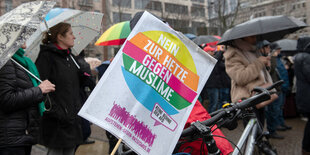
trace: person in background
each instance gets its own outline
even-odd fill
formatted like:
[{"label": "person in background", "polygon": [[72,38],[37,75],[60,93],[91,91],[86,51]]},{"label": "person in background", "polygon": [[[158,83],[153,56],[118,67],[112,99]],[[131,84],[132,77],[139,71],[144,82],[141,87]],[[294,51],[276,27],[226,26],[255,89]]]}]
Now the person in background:
[{"label": "person in background", "polygon": [[297,112],[296,104],[295,100],[296,88],[296,78],[294,72],[294,66],[293,57],[291,56],[286,56],[283,58],[284,62],[283,61],[286,70],[287,70],[288,73],[289,83],[290,84],[289,87],[290,88],[286,95],[285,101],[283,109],[283,116],[286,117],[295,117],[298,115]]},{"label": "person in background", "polygon": [[48,110],[44,112],[41,125],[41,138],[40,143],[48,148],[48,155],[74,155],[77,146],[83,143],[83,139],[81,125],[81,119],[77,114],[82,105],[80,95],[80,80],[84,75],[80,68],[71,52],[71,49],[74,45],[75,36],[73,34],[72,29],[70,24],[62,22],[50,28],[42,42],[43,43],[40,47],[40,52],[36,62],[40,74],[42,79],[47,79],[56,85],[56,91],[50,94],[50,99],[46,105]]},{"label": "person in background", "polygon": [[270,46],[270,42],[266,40],[262,40],[264,41],[259,41],[257,44],[257,49],[259,49],[259,50],[262,54],[264,56],[268,56],[270,54],[271,50]]},{"label": "person in background", "polygon": [[[96,86],[96,82],[95,81],[92,77],[92,74],[90,66],[85,60],[85,53],[83,49],[82,52],[76,57],[77,59],[77,61],[80,67],[80,70],[84,71],[82,78],[80,80],[80,95],[83,106],[91,92],[94,88]],[[96,142],[94,140],[90,140],[89,138],[91,134],[90,122],[87,120],[81,117],[82,128],[83,138],[83,144],[91,144]]]},{"label": "person in background", "polygon": [[[248,98],[253,95],[252,91],[254,87],[266,87],[272,85],[272,80],[267,70],[266,71],[266,67],[270,62],[270,57],[261,56],[261,52],[257,51],[256,45],[257,43],[256,36],[243,37],[245,38],[237,39],[233,40],[231,44],[224,53],[226,70],[227,73],[231,79],[231,98],[232,102],[236,102],[243,99]],[[277,98],[276,94],[271,95],[271,99],[264,102],[260,103],[255,106],[254,110],[260,123],[262,127],[264,124],[264,107],[269,104]]]},{"label": "person in background", "polygon": [[[204,93],[207,93],[207,96],[209,100],[208,111],[210,113],[211,113],[217,109],[219,105],[219,95],[220,91],[219,86],[221,82],[219,79],[220,79],[220,75],[218,63],[220,62],[218,61],[214,67],[204,87],[203,95],[203,100],[207,99],[206,98]],[[210,55],[215,58],[215,48],[213,48],[209,46],[206,46],[202,49]]]},{"label": "person in background", "polygon": [[304,38],[299,38],[297,42],[297,50],[300,52],[295,56],[294,63],[294,69],[296,77],[296,84],[297,88],[296,95],[296,103],[298,111],[308,118],[304,131],[304,136],[302,142],[302,154],[305,155],[310,155],[310,103],[309,105],[310,97],[310,45],[309,47],[310,41],[310,37],[302,37]]},{"label": "person in background", "polygon": [[278,93],[279,98],[276,100],[279,100],[279,105],[276,106],[277,120],[276,130],[283,131],[292,129],[293,128],[285,124],[283,113],[283,107],[285,102],[286,96],[289,93],[290,89],[290,85],[288,72],[284,65],[282,61],[281,48],[277,43],[272,43],[270,46],[273,52],[272,52],[274,57],[276,57],[276,66],[275,70],[278,75],[280,79],[284,81],[283,85],[282,83],[280,90],[281,89],[280,93]]},{"label": "person in background", "polygon": [[[33,145],[37,144],[39,135],[40,117],[39,105],[45,103],[42,103],[45,94],[55,91],[55,85],[46,79],[41,83],[29,74],[12,60],[9,60],[0,70],[0,119],[0,155],[30,155],[32,146]],[[30,59],[24,56],[25,51],[22,49],[26,48],[25,43],[12,57],[15,61],[39,78],[39,74],[35,65]]]},{"label": "person in background", "polygon": [[220,78],[219,98],[219,104],[218,108],[221,108],[225,103],[229,103],[231,102],[230,91],[231,84],[231,80],[226,71],[225,64],[225,60],[223,54],[226,52],[224,51],[226,50],[222,49],[216,53],[215,57],[218,61],[217,64],[219,68]]},{"label": "person in background", "polygon": [[204,49],[205,51],[216,59],[217,59],[217,62],[208,80],[205,85],[205,90],[209,99],[209,103],[208,112],[211,113],[221,108],[224,103],[230,102],[230,79],[225,70],[225,66],[223,54],[225,50],[216,51],[216,49],[210,46],[206,46]]},{"label": "person in background", "polygon": [[[271,51],[270,46],[270,42],[266,40],[262,40],[264,41],[259,41],[256,46],[257,46],[257,48],[260,52],[262,56],[268,57],[271,58],[271,54],[270,56]],[[271,60],[270,62],[269,60],[266,66],[266,68],[269,72],[270,70],[271,64]]]},{"label": "person in background", "polygon": [[[280,88],[276,88],[279,98],[272,102],[272,103],[266,106],[265,111],[266,120],[267,124],[267,128],[269,132],[269,135],[267,135],[271,138],[280,139],[284,139],[284,137],[280,135],[276,132],[276,128],[278,124],[279,115],[280,115],[277,110],[280,105],[281,100],[279,99],[281,96],[282,98],[282,92]],[[264,41],[259,42],[257,47],[259,48],[262,55],[267,56],[271,56],[270,59],[270,66],[266,66],[266,68],[269,72],[271,77],[274,82],[277,81],[281,80],[276,67],[277,65],[277,60],[278,51],[276,50],[280,50],[275,48],[277,47],[270,48],[270,44],[268,41],[264,40]]]},{"label": "person in background", "polygon": [[112,61],[113,61],[114,57],[111,57],[110,59],[103,62],[102,63],[102,64],[97,67],[96,68],[97,73],[98,77],[99,80],[103,75]]}]

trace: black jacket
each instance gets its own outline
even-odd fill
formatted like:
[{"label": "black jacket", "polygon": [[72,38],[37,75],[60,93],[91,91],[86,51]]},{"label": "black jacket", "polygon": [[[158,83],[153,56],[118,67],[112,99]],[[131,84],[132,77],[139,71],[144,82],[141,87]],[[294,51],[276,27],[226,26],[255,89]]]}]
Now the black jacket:
[{"label": "black jacket", "polygon": [[217,59],[217,63],[216,63],[212,72],[211,73],[209,78],[206,83],[205,87],[208,88],[230,88],[231,86],[231,80],[227,73],[226,74],[225,66],[225,62],[223,58],[223,53],[224,52],[220,51],[216,53],[215,58]]},{"label": "black jacket", "polygon": [[299,50],[301,53],[296,54],[294,61],[294,69],[297,81],[296,82],[297,89],[296,96],[296,101],[297,109],[302,113],[310,113],[310,103],[309,105],[310,97],[310,50],[310,46],[308,45],[310,42],[310,38],[306,37],[308,38],[302,38],[298,40],[298,44],[297,46]]},{"label": "black jacket", "polygon": [[0,147],[15,146],[19,146],[32,145],[37,143],[39,132],[39,128],[40,118],[38,110],[38,105],[43,99],[43,95],[39,87],[34,87],[29,77],[26,72],[20,67],[15,64],[11,61],[9,61],[0,69],[0,135]]},{"label": "black jacket", "polygon": [[44,112],[42,120],[41,132],[42,136],[40,143],[45,146],[52,148],[61,148],[74,147],[82,143],[82,134],[80,122],[80,119],[77,114],[81,107],[81,103],[79,94],[80,84],[80,77],[81,73],[70,56],[75,57],[70,53],[68,53],[68,50],[60,50],[52,44],[48,45],[40,45],[40,51],[36,64],[42,80],[48,79],[51,83],[55,84],[55,92],[49,93],[50,99],[45,104],[46,108],[50,110]]},{"label": "black jacket", "polygon": [[84,72],[89,75],[84,75],[84,73],[82,73],[82,75],[80,79],[80,94],[82,105],[84,104],[90,94],[91,91],[95,88],[96,84],[95,79],[91,77],[91,72],[90,65],[83,59],[85,58],[81,56],[77,56],[76,59],[76,60],[80,66],[80,72]]}]

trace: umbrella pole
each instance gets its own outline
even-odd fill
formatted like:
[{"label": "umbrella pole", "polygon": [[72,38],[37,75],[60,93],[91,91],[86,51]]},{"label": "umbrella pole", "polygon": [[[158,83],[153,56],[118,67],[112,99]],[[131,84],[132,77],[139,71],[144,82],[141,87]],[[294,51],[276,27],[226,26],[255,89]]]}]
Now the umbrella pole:
[{"label": "umbrella pole", "polygon": [[114,155],[116,152],[119,146],[122,141],[122,139],[119,139],[113,150],[110,155]]},{"label": "umbrella pole", "polygon": [[48,25],[46,20],[45,19],[44,17],[43,19],[44,23],[47,29],[48,36],[49,35],[51,35],[51,33],[50,33]]},{"label": "umbrella pole", "polygon": [[15,59],[10,58],[13,62],[23,69],[29,74],[41,83],[43,81],[37,77],[32,73],[20,64],[14,60]]}]

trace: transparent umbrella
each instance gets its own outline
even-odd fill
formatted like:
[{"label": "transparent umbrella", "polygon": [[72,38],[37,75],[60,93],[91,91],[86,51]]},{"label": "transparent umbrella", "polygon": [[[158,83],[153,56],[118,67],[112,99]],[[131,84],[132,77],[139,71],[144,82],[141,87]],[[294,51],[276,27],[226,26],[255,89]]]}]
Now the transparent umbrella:
[{"label": "transparent umbrella", "polygon": [[55,4],[55,2],[41,1],[36,1],[34,2],[24,3],[9,12],[0,17],[0,69],[11,57],[26,41],[38,29],[41,22],[46,14]]},{"label": "transparent umbrella", "polygon": [[84,11],[65,8],[53,8],[47,15],[45,19],[47,23],[41,23],[40,27],[41,29],[35,32],[35,34],[31,37],[27,43],[26,55],[34,61],[35,61],[38,55],[40,48],[41,41],[43,37],[44,32],[45,32],[51,27],[56,25],[61,22],[71,23],[73,33],[76,38],[74,43],[74,47],[72,49],[72,54],[78,55],[94,38],[100,34],[101,26],[103,15],[102,13],[94,12],[84,12]]}]

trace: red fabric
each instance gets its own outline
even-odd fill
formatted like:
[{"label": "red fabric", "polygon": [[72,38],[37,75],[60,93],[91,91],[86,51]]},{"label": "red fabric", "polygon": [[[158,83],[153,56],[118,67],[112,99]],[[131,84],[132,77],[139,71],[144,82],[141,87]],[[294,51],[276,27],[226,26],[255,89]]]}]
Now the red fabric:
[{"label": "red fabric", "polygon": [[[57,44],[56,43],[54,44],[59,50],[63,50],[63,48],[62,48]],[[67,50],[67,54],[71,53],[69,52],[71,51]]]},{"label": "red fabric", "polygon": [[126,38],[122,38],[124,39],[119,39],[106,41],[95,44],[98,46],[104,46],[117,45],[121,45],[125,42]]},{"label": "red fabric", "polygon": [[[189,117],[185,125],[185,128],[189,127],[191,123],[197,121],[197,120],[202,121],[209,119],[211,117],[206,110],[201,104],[198,100],[197,100]],[[185,148],[189,146],[193,149],[191,153],[193,155],[200,155],[200,150],[202,142],[202,139],[200,138],[193,142],[189,142],[182,145],[179,150],[181,153],[182,151],[185,152],[190,153],[191,150],[190,149],[182,150]],[[230,143],[225,139],[218,137],[214,137],[214,139],[216,142],[217,146],[221,151],[224,155],[226,155],[232,152],[234,150],[233,149]],[[213,133],[213,135],[217,135],[222,136],[224,137],[223,133],[219,130],[221,129],[216,129]],[[216,128],[217,126],[215,125],[212,129],[212,130]],[[207,150],[205,146],[204,148],[206,153],[207,153]]]},{"label": "red fabric", "polygon": [[218,42],[219,41],[213,41],[215,42],[211,42],[206,44],[208,46],[212,46],[210,47],[215,46],[216,46]]},{"label": "red fabric", "polygon": [[202,49],[207,52],[210,51],[215,51],[215,48],[213,48],[210,46],[206,46]]},{"label": "red fabric", "polygon": [[214,37],[219,38],[217,39],[221,39],[221,37],[219,36],[214,35]]}]

